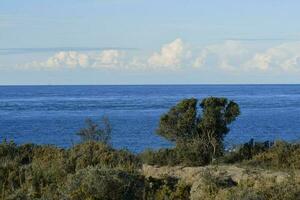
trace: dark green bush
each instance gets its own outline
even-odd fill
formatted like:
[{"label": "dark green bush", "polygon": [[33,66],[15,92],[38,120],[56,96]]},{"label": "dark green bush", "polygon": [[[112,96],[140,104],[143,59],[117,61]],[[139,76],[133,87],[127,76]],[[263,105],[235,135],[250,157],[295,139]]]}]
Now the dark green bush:
[{"label": "dark green bush", "polygon": [[[229,125],[240,115],[239,105],[232,101],[229,101],[225,98],[210,97],[208,98],[204,98],[198,105],[198,100],[194,98],[186,99],[183,100],[173,107],[166,113],[161,116],[157,132],[160,135],[171,141],[175,141],[177,143],[184,143],[193,140],[201,141],[202,145],[205,145],[207,150],[211,152],[211,156],[217,157],[223,154],[223,140],[225,136],[229,131]],[[203,111],[200,114],[199,111]]]},{"label": "dark green bush", "polygon": [[254,156],[251,160],[250,160],[245,163],[252,166],[265,167],[263,168],[284,169],[300,169],[300,144],[293,144],[281,141],[278,141],[274,143],[274,144],[270,149]]},{"label": "dark green bush", "polygon": [[252,159],[255,156],[266,151],[271,147],[272,143],[268,142],[270,141],[260,142],[254,142],[254,140],[252,138],[250,141],[238,147],[237,147],[232,151],[225,153],[223,157],[221,157],[218,159],[220,162],[229,163],[234,163],[241,162],[243,161]]},{"label": "dark green bush", "polygon": [[139,155],[139,156],[143,162],[144,163],[151,165],[155,165],[162,166],[166,165],[173,166],[177,165],[186,166],[201,166],[209,164],[211,160],[211,151],[207,150],[206,146],[201,143],[200,141],[196,140],[191,140],[191,141],[183,143],[178,143],[175,148],[167,149],[161,149],[156,151],[148,150],[147,150]]},{"label": "dark green bush", "polygon": [[[142,160],[148,164],[165,165],[188,165],[193,166],[209,164],[213,159],[222,156],[224,151],[223,142],[224,137],[229,131],[229,125],[237,118],[240,113],[239,106],[234,101],[229,101],[225,98],[210,97],[203,99],[199,104],[197,99],[193,98],[183,100],[171,108],[168,112],[161,116],[157,132],[160,135],[171,141],[176,143],[175,148],[156,151],[157,152],[148,151],[141,155]],[[202,113],[198,113],[201,109]]]}]

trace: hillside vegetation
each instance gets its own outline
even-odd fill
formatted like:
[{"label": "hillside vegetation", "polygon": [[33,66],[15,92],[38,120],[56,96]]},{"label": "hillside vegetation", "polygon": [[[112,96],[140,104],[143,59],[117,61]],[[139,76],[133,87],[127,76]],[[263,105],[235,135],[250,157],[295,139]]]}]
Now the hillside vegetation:
[{"label": "hillside vegetation", "polygon": [[223,139],[229,131],[229,126],[240,114],[239,106],[234,102],[223,98],[209,97],[199,102],[195,99],[186,99],[180,102],[161,117],[157,133],[174,143],[174,148],[156,150],[147,150],[137,155],[125,150],[116,150],[110,146],[111,128],[108,118],[104,118],[99,124],[87,119],[87,126],[77,133],[81,138],[83,142],[68,149],[64,149],[48,145],[40,145],[30,144],[18,145],[13,142],[3,141],[0,145],[0,199],[48,199],[62,199],[79,200],[83,199],[96,200],[138,199],[151,200],[211,199],[230,200],[265,200],[300,199],[300,145],[280,141],[259,143],[252,140],[230,151],[224,151]]}]

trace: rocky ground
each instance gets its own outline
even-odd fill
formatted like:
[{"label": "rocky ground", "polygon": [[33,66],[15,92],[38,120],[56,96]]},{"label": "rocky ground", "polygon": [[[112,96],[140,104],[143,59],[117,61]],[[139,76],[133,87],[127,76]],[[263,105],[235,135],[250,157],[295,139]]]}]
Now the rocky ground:
[{"label": "rocky ground", "polygon": [[181,166],[169,167],[170,166],[159,167],[147,165],[143,165],[142,172],[146,177],[162,178],[168,176],[174,177],[179,179],[191,185],[191,199],[203,199],[200,191],[204,184],[206,184],[205,179],[209,176],[217,178],[225,182],[227,186],[229,185],[236,186],[243,183],[247,182],[251,182],[253,186],[258,185],[262,183],[267,184],[282,183],[290,180],[292,177],[298,181],[300,181],[300,172],[298,171],[292,173],[281,171],[276,171],[261,169],[252,168],[233,165],[213,165],[202,167],[179,167]]}]

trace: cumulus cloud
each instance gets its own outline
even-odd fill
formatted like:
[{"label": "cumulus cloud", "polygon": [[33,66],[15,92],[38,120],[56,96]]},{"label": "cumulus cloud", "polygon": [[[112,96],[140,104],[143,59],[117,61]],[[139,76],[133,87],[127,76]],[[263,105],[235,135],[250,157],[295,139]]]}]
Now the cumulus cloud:
[{"label": "cumulus cloud", "polygon": [[249,57],[249,51],[241,42],[237,41],[225,41],[224,43],[208,45],[203,48],[202,49],[196,58],[193,64],[193,66],[197,68],[212,67],[216,67],[220,68],[224,70],[237,70],[239,66],[238,65],[242,59],[245,59],[248,55]]},{"label": "cumulus cloud", "polygon": [[245,66],[250,69],[257,69],[265,71],[270,70],[296,71],[300,71],[300,42],[294,42],[292,43],[286,43],[273,47],[270,48],[262,52],[260,52],[255,54],[252,59],[245,63]]},{"label": "cumulus cloud", "polygon": [[202,47],[199,53],[196,53],[197,55],[193,63],[193,67],[198,68],[215,68],[227,71],[231,71],[244,72],[249,70],[261,72],[274,71],[283,71],[287,72],[294,71],[300,71],[300,42],[293,42],[285,43],[264,49],[258,49],[254,46],[244,42],[238,41],[226,41],[222,43],[209,45]]},{"label": "cumulus cloud", "polygon": [[182,40],[178,38],[170,43],[166,44],[162,46],[159,52],[154,52],[148,57],[141,57],[137,56],[129,57],[125,51],[117,50],[113,49],[109,50],[104,50],[100,52],[96,53],[82,53],[74,51],[62,51],[51,56],[45,61],[39,62],[35,61],[25,65],[28,67],[33,67],[46,69],[69,68],[80,68],[115,69],[138,70],[148,70],[171,69],[178,69],[183,62],[183,60],[187,55],[189,53],[184,51],[184,44]]},{"label": "cumulus cloud", "polygon": [[78,66],[83,67],[84,67],[88,66],[89,62],[89,58],[87,55],[73,51],[69,51],[71,52],[60,52],[51,57],[45,62],[39,63],[43,66],[49,68],[66,67],[73,68]]},{"label": "cumulus cloud", "polygon": [[160,51],[161,52],[156,52],[152,54],[148,60],[148,64],[151,66],[164,67],[177,67],[181,64],[183,56],[184,50],[184,46],[183,41],[179,38],[168,44],[163,45]]},{"label": "cumulus cloud", "polygon": [[46,69],[70,68],[102,68],[113,67],[121,63],[120,61],[121,53],[119,50],[104,50],[97,54],[92,54],[82,53],[74,51],[62,51],[58,53],[57,53],[50,57],[45,61],[39,62],[35,61],[27,64],[26,65],[27,68],[32,67]]},{"label": "cumulus cloud", "polygon": [[175,70],[183,68],[189,68],[195,70],[201,69],[212,70],[220,70],[232,72],[245,72],[250,71],[265,72],[269,71],[300,72],[300,42],[294,42],[284,43],[276,46],[265,48],[258,48],[254,45],[240,41],[225,41],[220,43],[204,45],[200,47],[195,45],[189,46],[179,38],[171,42],[163,45],[158,51],[151,53],[147,55],[143,54],[139,54],[129,55],[128,52],[116,49],[88,52],[83,53],[76,51],[62,51],[57,53],[43,61],[37,61],[24,65],[28,68],[51,69],[69,68],[67,69],[82,68],[107,69],[128,70]]},{"label": "cumulus cloud", "polygon": [[107,50],[100,52],[100,54],[94,58],[95,60],[94,64],[93,62],[93,67],[99,68],[106,67],[112,67],[119,66],[121,65],[121,61],[120,59],[122,54],[121,53],[119,50]]}]

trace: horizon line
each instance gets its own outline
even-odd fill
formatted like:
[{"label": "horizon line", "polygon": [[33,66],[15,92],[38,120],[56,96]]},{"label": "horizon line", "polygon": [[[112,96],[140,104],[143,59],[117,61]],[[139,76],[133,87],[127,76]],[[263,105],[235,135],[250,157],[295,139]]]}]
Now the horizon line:
[{"label": "horizon line", "polygon": [[300,85],[300,83],[185,83],[175,84],[171,83],[165,84],[161,84],[157,83],[159,84],[0,84],[0,87],[19,86],[30,86],[28,87],[33,86],[224,86],[228,85],[237,86],[245,86],[254,85],[258,86],[271,85]]}]

